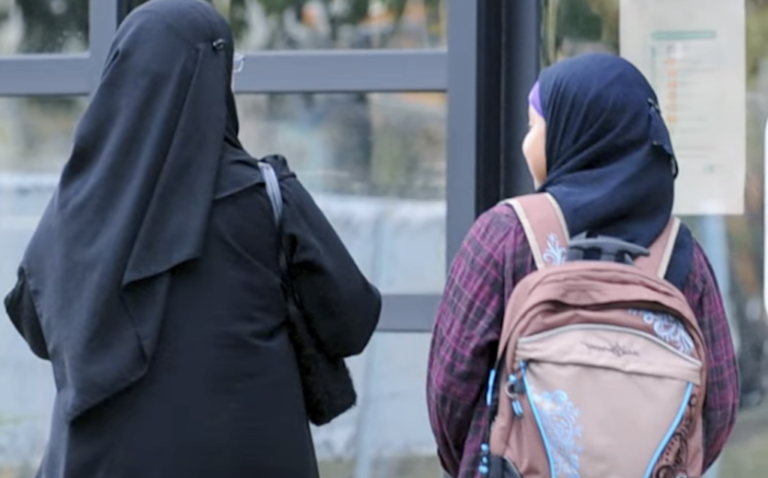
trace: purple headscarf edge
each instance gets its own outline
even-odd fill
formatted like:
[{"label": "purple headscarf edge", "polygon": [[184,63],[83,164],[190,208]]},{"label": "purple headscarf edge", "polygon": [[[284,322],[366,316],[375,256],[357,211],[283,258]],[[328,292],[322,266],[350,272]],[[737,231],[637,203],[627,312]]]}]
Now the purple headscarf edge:
[{"label": "purple headscarf edge", "polygon": [[528,99],[529,103],[540,116],[544,119],[544,114],[540,96],[540,86],[538,80],[533,86],[529,94]]}]

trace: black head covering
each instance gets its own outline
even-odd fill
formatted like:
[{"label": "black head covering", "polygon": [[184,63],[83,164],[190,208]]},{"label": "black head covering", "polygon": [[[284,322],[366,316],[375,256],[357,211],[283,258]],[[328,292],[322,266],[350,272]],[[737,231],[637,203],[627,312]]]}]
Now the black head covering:
[{"label": "black head covering", "polygon": [[[647,247],[658,237],[670,219],[674,198],[674,183],[677,167],[669,134],[660,113],[655,93],[641,72],[626,60],[610,54],[586,54],[562,61],[544,70],[539,79],[540,94],[546,125],[547,178],[540,190],[550,192],[561,205],[571,236],[585,232],[613,236]],[[689,272],[692,253],[692,239],[688,230],[682,230],[667,278],[680,286]]]},{"label": "black head covering", "polygon": [[67,419],[71,419],[142,377],[153,354],[162,319],[171,268],[200,256],[223,148],[239,148],[237,115],[230,86],[234,42],[227,22],[209,4],[195,0],[153,0],[131,13],[119,28],[98,87],[76,130],[73,150],[56,191],[32,239],[22,264],[32,291],[53,366],[59,403]]}]

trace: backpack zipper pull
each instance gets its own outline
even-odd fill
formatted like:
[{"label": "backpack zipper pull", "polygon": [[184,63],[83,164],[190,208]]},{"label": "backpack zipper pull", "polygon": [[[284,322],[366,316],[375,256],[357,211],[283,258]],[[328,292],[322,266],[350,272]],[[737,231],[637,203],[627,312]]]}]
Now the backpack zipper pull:
[{"label": "backpack zipper pull", "polygon": [[523,416],[523,410],[522,405],[519,399],[519,395],[523,392],[523,385],[521,380],[514,374],[510,374],[508,380],[505,390],[506,395],[511,399],[511,404],[514,415],[519,418]]}]

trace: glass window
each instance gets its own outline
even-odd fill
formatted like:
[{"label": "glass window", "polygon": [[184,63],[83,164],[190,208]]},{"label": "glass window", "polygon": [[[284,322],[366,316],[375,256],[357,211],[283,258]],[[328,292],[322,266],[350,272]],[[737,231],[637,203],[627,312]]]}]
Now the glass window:
[{"label": "glass window", "polygon": [[[765,195],[764,172],[765,130],[768,107],[768,3],[764,1],[746,0],[745,39],[735,38],[746,43],[746,111],[745,115],[746,157],[734,157],[732,161],[746,161],[746,183],[743,214],[687,216],[683,218],[707,251],[718,279],[728,312],[738,356],[741,382],[741,409],[736,428],[723,455],[706,478],[736,478],[768,475],[768,459],[765,452],[768,447],[768,401],[765,396],[768,379],[768,321],[763,293],[763,282]],[[544,0],[542,58],[545,65],[583,52],[600,51],[620,53],[621,7],[632,3],[618,0]],[[690,36],[665,33],[668,48],[673,48],[678,60],[692,51],[685,42]],[[686,93],[695,93],[689,88],[700,87],[682,79],[673,82],[682,99]],[[713,53],[694,58],[699,64],[708,67],[723,59]],[[660,99],[663,112],[674,106],[664,94]],[[667,2],[663,15],[671,15],[672,2]],[[686,163],[681,163],[681,175],[685,174]],[[658,90],[669,85],[655,85]]]},{"label": "glass window", "polygon": [[85,51],[88,47],[88,0],[16,0],[0,2],[0,55],[48,53],[68,53]]},{"label": "glass window", "polygon": [[[49,199],[61,168],[69,155],[74,126],[86,103],[86,98],[57,97],[53,98],[0,98],[0,245],[0,290],[7,291],[13,287],[18,264],[40,216]],[[12,478],[27,478],[33,476],[46,444],[53,401],[54,385],[50,365],[34,357],[7,318],[3,309],[0,325],[0,432],[0,476]]]},{"label": "glass window", "polygon": [[240,137],[247,150],[256,157],[277,153],[284,155],[328,216],[364,272],[385,293],[440,293],[445,280],[446,212],[445,192],[446,172],[446,95],[435,93],[365,94],[310,94],[283,95],[239,95]]},{"label": "glass window", "polygon": [[[209,0],[230,20],[240,50],[299,49],[432,48],[446,46],[446,0],[274,0]],[[127,0],[131,9],[147,0]]]},{"label": "glass window", "polygon": [[377,333],[365,353],[348,361],[358,394],[358,406],[328,425],[313,431],[322,478],[354,477],[363,478],[435,478],[442,476],[429,423],[426,405],[425,388],[430,335],[418,333]]},{"label": "glass window", "polygon": [[0,98],[0,173],[11,174],[44,173],[57,174],[69,156],[74,126],[85,108],[88,99],[84,97],[23,97],[21,98]]}]

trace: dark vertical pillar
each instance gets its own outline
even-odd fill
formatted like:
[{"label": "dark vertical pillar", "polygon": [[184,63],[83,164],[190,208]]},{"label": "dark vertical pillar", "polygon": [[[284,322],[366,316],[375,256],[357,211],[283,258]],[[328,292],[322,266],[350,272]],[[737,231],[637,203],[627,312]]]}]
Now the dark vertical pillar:
[{"label": "dark vertical pillar", "polygon": [[140,0],[117,0],[118,4],[117,15],[118,13],[118,25],[122,22],[129,13],[137,6],[143,2]]},{"label": "dark vertical pillar", "polygon": [[502,82],[503,88],[502,111],[501,194],[503,198],[529,193],[533,190],[532,180],[521,151],[521,145],[528,128],[528,109],[527,96],[539,73],[541,52],[541,23],[542,0],[499,1],[504,7],[502,14],[503,22],[503,62]]},{"label": "dark vertical pillar", "polygon": [[539,72],[541,48],[541,0],[479,0],[478,5],[477,71],[476,176],[476,215],[494,206],[501,199],[532,192],[532,181],[521,151],[521,143],[528,129],[527,95]]},{"label": "dark vertical pillar", "polygon": [[517,3],[521,0],[508,1],[504,0],[480,0],[478,4],[477,53],[477,77],[476,170],[476,211],[477,215],[494,206],[501,198],[500,190],[502,174],[501,164],[502,152],[502,81],[503,29],[502,14],[506,3]]}]

